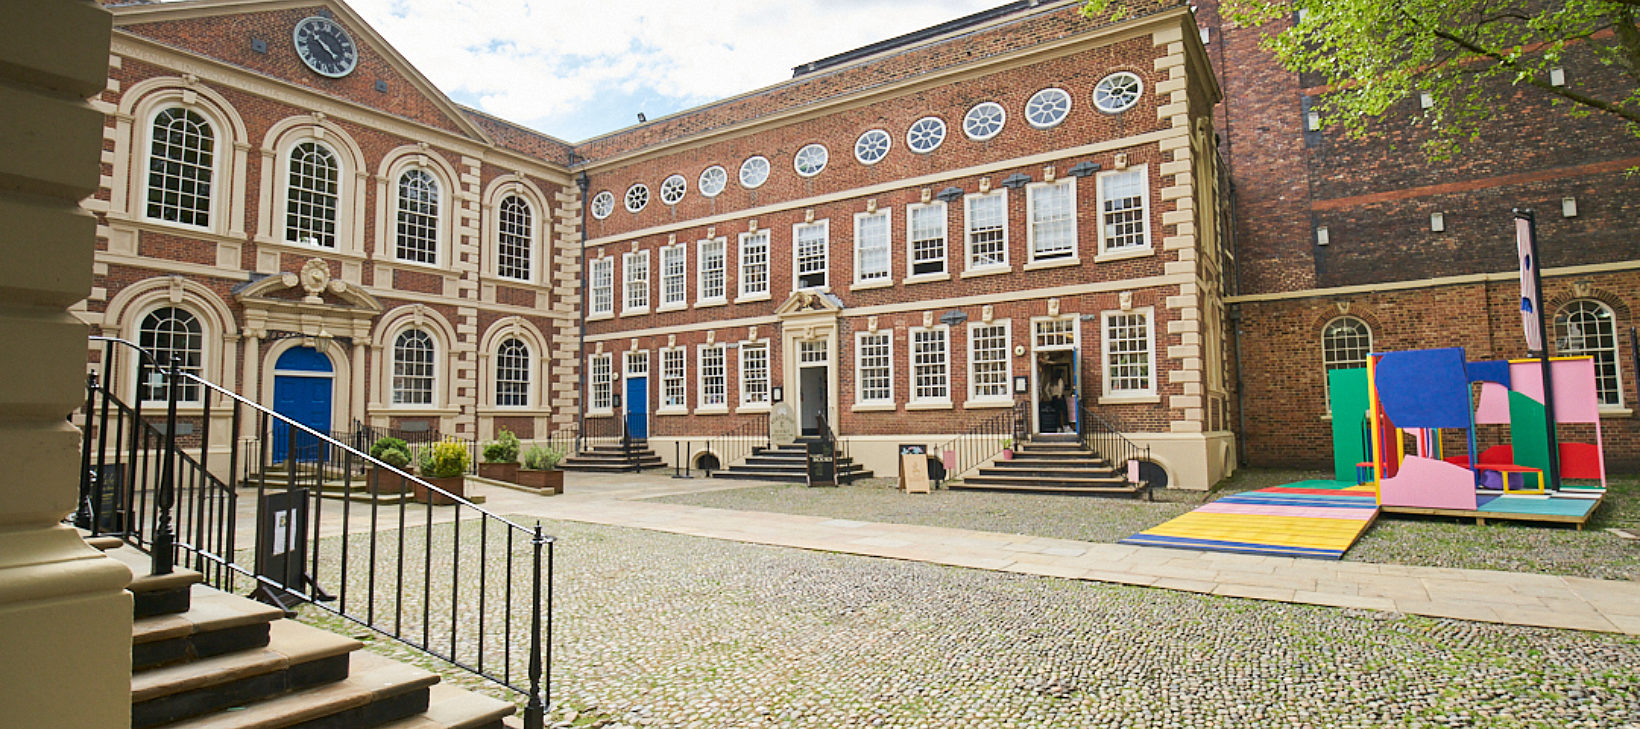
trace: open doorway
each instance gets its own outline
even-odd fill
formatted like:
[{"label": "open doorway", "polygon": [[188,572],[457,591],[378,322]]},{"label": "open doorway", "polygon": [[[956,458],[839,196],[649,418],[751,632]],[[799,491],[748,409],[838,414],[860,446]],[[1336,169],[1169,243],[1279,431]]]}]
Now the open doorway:
[{"label": "open doorway", "polygon": [[1035,361],[1036,411],[1035,415],[1036,433],[1075,433],[1078,408],[1078,379],[1076,375],[1076,358],[1074,350],[1037,351]]}]

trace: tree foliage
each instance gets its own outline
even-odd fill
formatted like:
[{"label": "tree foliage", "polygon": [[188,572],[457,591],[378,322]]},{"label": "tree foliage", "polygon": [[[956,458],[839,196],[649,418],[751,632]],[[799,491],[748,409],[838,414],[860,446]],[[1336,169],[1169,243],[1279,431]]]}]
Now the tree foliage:
[{"label": "tree foliage", "polygon": [[[1604,115],[1625,121],[1630,134],[1640,135],[1640,28],[1636,27],[1638,0],[1227,0],[1220,11],[1226,22],[1249,28],[1291,18],[1289,26],[1266,37],[1263,44],[1290,71],[1317,75],[1329,90],[1315,106],[1324,124],[1338,124],[1355,136],[1370,134],[1373,125],[1403,99],[1429,94],[1422,118],[1431,130],[1425,151],[1435,158],[1446,157],[1484,132],[1488,121],[1510,100],[1504,96],[1512,87],[1533,86],[1574,116]],[[1587,79],[1568,77],[1562,86],[1553,82],[1552,69],[1572,65],[1583,67],[1605,66],[1614,72],[1617,83],[1579,84]],[[1087,0],[1081,11],[1089,17],[1117,17],[1125,11],[1124,0]]]}]

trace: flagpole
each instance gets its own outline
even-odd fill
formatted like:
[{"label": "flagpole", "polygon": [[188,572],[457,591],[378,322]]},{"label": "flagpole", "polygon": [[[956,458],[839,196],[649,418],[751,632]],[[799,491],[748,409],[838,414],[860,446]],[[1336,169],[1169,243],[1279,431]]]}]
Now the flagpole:
[{"label": "flagpole", "polygon": [[1557,423],[1555,412],[1555,400],[1550,352],[1550,346],[1542,303],[1541,261],[1539,250],[1535,214],[1531,209],[1517,209],[1513,211],[1515,218],[1526,222],[1529,248],[1529,257],[1522,271],[1524,277],[1530,269],[1536,331],[1539,346],[1537,354],[1543,383],[1549,472],[1545,475],[1550,488],[1558,491],[1561,486],[1559,462]]}]

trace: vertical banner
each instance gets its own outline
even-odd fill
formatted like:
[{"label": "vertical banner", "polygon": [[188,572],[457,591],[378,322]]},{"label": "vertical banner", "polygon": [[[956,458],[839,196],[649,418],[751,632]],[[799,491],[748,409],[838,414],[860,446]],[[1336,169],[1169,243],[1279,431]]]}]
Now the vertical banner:
[{"label": "vertical banner", "polygon": [[1541,293],[1538,286],[1537,262],[1534,255],[1535,246],[1533,238],[1532,219],[1518,215],[1515,219],[1517,248],[1520,266],[1521,288],[1521,315],[1528,351],[1542,351],[1544,346],[1541,335],[1544,329],[1541,317]]}]

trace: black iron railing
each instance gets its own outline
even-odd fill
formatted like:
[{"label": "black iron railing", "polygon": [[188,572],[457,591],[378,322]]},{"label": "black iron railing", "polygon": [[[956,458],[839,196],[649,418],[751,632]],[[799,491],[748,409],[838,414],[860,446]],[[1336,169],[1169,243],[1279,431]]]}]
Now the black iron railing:
[{"label": "black iron railing", "polygon": [[[841,439],[833,429],[825,412],[823,410],[816,414],[816,428],[817,436],[830,445],[832,460],[835,470],[836,481],[840,485],[851,483],[856,479],[859,471],[853,467],[851,456],[849,456],[847,443]],[[847,469],[843,464],[848,464]]]},{"label": "black iron railing", "polygon": [[[744,419],[738,425],[710,438],[706,439],[706,451],[712,454],[717,460],[716,470],[725,470],[745,460],[755,454],[758,450],[772,447],[767,413],[755,413],[737,416]],[[706,474],[710,477],[712,469],[708,469]]]},{"label": "black iron railing", "polygon": [[609,417],[588,417],[583,419],[580,432],[576,434],[575,453],[582,453],[601,446],[620,446],[623,451],[630,452],[634,446],[628,430],[625,410],[617,407]]},{"label": "black iron railing", "polygon": [[1140,447],[1124,437],[1120,428],[1096,413],[1086,404],[1078,406],[1077,421],[1078,437],[1081,445],[1106,459],[1131,483],[1138,485],[1133,478],[1128,465],[1131,461],[1147,462],[1151,459],[1149,446]]},{"label": "black iron railing", "polygon": [[[232,591],[244,590],[288,608],[300,603],[368,628],[521,694],[526,728],[541,729],[547,708],[551,659],[553,536],[481,509],[462,495],[463,488],[418,477],[369,456],[368,451],[314,430],[166,362],[123,340],[93,337],[104,345],[99,370],[88,378],[79,504],[72,521],[96,534],[112,534],[151,554],[153,574],[167,574],[178,559],[194,565],[213,586]],[[133,357],[158,374],[147,391],[166,394],[162,419],[120,399],[110,382],[132,368],[120,355]],[[327,490],[345,496],[337,504],[319,497]],[[276,427],[285,453],[273,453]],[[218,428],[246,437],[212,437]],[[310,460],[313,467],[274,468],[279,463],[298,465]],[[184,391],[196,401],[181,403]],[[251,443],[255,453],[240,454]]]},{"label": "black iron railing", "polygon": [[968,472],[996,458],[1003,450],[1016,447],[1025,437],[1027,431],[1028,403],[1021,401],[1005,411],[998,412],[979,421],[962,434],[939,446],[930,454],[947,464],[939,483],[958,479]]}]

